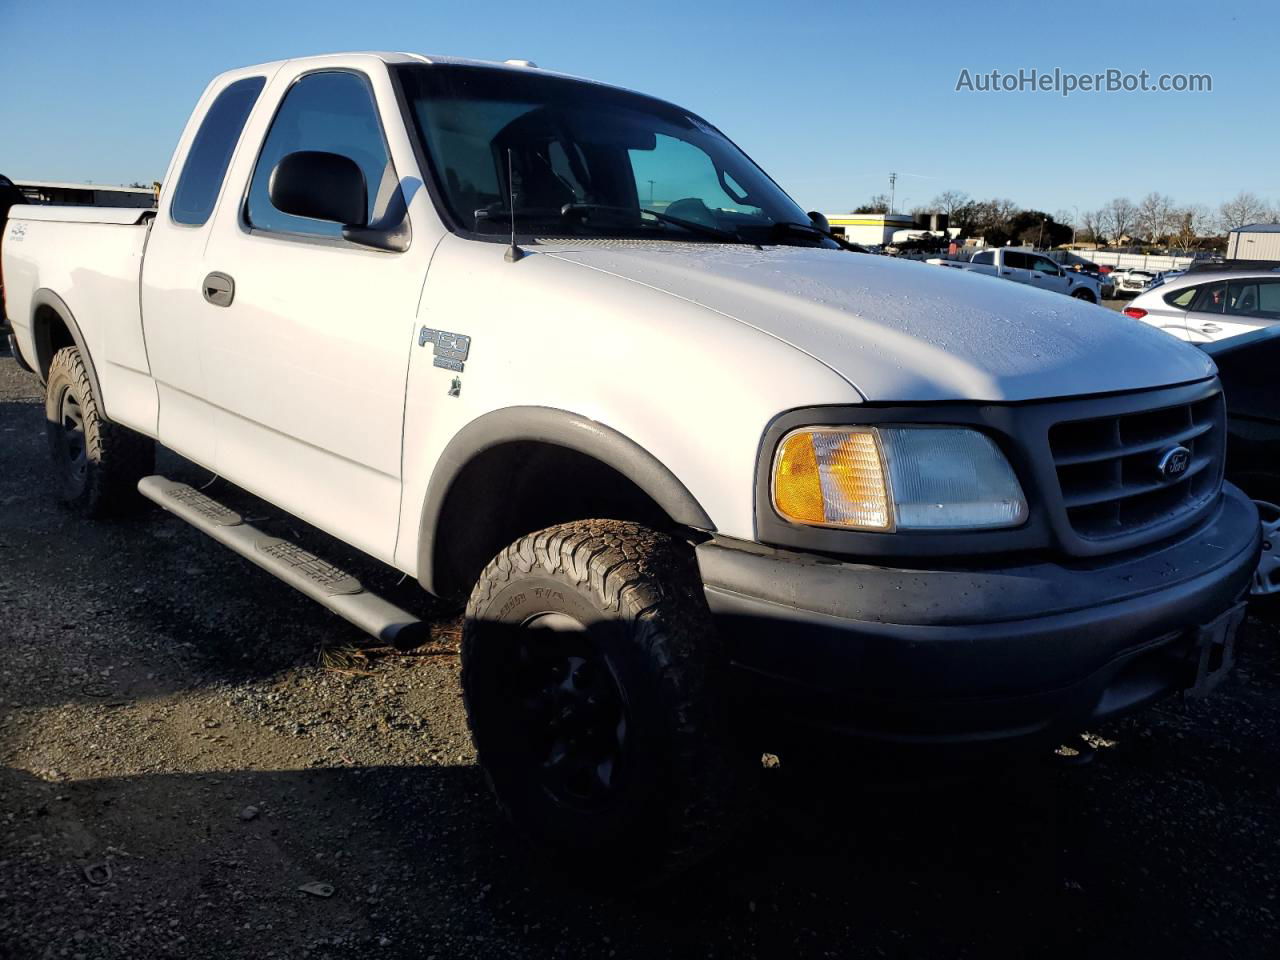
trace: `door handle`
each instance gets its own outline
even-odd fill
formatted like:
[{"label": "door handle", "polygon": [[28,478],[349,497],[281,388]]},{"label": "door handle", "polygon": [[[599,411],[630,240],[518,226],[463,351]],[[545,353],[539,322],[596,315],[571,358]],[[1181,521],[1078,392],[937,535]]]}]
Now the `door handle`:
[{"label": "door handle", "polygon": [[1220,332],[1221,328],[1218,324],[1211,322],[1207,322],[1200,325],[1201,332],[1208,333],[1215,333]]},{"label": "door handle", "polygon": [[224,307],[230,306],[234,297],[235,284],[233,278],[224,273],[215,271],[208,274],[202,283],[202,292],[205,300],[211,304]]},{"label": "door handle", "polygon": [[1001,273],[1003,275],[1011,275],[1013,271],[1009,270],[1002,270]]}]

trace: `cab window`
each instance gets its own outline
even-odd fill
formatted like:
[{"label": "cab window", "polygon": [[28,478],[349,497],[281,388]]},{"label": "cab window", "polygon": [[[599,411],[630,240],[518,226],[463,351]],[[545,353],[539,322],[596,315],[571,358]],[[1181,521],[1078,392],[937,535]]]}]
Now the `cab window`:
[{"label": "cab window", "polygon": [[233,152],[247,118],[265,84],[265,77],[257,76],[235,81],[222,90],[207,110],[189,150],[170,205],[170,217],[178,223],[190,226],[200,226],[207,222],[212,212]]},{"label": "cab window", "polygon": [[1009,251],[1004,254],[1004,266],[1014,269],[1030,269],[1031,259],[1027,254],[1019,251]]},{"label": "cab window", "polygon": [[282,213],[270,203],[268,187],[273,169],[283,157],[296,151],[322,151],[343,155],[354,161],[363,172],[366,185],[369,223],[377,221],[380,194],[385,199],[395,180],[372,93],[366,80],[355,73],[334,71],[305,75],[292,86],[284,98],[264,142],[250,186],[245,213],[248,224],[255,229],[295,234],[340,237],[342,225]]}]

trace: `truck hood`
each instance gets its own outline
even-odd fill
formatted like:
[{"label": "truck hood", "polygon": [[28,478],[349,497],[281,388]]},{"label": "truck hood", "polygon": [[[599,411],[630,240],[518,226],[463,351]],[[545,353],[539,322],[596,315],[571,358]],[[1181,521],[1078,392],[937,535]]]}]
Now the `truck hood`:
[{"label": "truck hood", "polygon": [[761,330],[805,352],[841,375],[869,401],[908,402],[957,400],[1018,401],[1159,387],[1211,377],[1216,369],[1202,352],[1156,329],[1111,310],[1006,280],[909,261],[816,248],[779,246],[760,250],[738,245],[602,242],[594,244],[555,243],[533,248],[554,257],[664,291]]}]

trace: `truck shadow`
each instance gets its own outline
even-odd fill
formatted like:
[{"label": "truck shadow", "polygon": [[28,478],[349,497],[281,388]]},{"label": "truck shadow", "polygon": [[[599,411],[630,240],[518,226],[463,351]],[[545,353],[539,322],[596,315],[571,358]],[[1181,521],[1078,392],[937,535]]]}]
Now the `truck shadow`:
[{"label": "truck shadow", "polygon": [[[1143,807],[1161,802],[1141,788],[1098,802],[1098,773],[1030,767],[989,776],[799,789],[773,772],[770,807],[753,829],[693,873],[649,892],[615,897],[581,888],[537,864],[500,823],[475,767],[428,766],[225,772],[48,782],[11,769],[0,772],[0,790],[16,817],[3,842],[0,880],[11,893],[0,905],[14,948],[40,943],[68,909],[92,938],[114,930],[93,955],[115,956],[179,946],[184,956],[259,955],[267,941],[278,955],[444,957],[517,955],[571,957],[938,955],[1129,956],[1211,954],[1227,940],[1234,956],[1265,956],[1270,926],[1248,903],[1205,902],[1194,877],[1229,866],[1242,850],[1214,829],[1199,837],[1187,824],[1156,825]],[[314,881],[333,885],[333,896],[319,899],[297,888]],[[137,917],[127,937],[115,916]]]},{"label": "truck shadow", "polygon": [[[61,646],[76,659],[119,660],[118,638],[133,638],[132,653],[144,659],[149,648],[158,654],[126,692],[131,696],[157,696],[207,683],[271,677],[299,663],[314,662],[325,648],[358,648],[369,644],[366,635],[175,518],[142,501],[135,515],[106,521],[84,522],[56,502],[49,474],[43,404],[36,396],[0,401],[0,566],[7,574],[0,582],[0,600],[7,612],[0,626],[0,639],[23,645],[38,635],[55,656]],[[415,582],[217,478],[167,450],[159,450],[157,471],[197,486],[210,485],[210,493],[234,505],[266,532],[294,539],[355,574],[371,590],[451,633],[457,610],[426,595]],[[56,706],[65,700],[56,685],[34,684],[19,686],[8,705],[22,707]]]}]

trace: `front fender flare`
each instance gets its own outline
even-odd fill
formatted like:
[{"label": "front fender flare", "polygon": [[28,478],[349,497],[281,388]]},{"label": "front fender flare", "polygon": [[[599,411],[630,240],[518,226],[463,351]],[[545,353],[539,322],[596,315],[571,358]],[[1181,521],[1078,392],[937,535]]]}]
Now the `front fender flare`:
[{"label": "front fender flare", "polygon": [[608,465],[633,481],[675,522],[686,527],[709,531],[716,529],[710,518],[683,483],[659,460],[634,441],[610,427],[577,414],[553,407],[508,407],[487,413],[470,422],[452,438],[437,462],[429,482],[420,521],[418,547],[418,580],[425,589],[435,594],[436,578],[435,563],[436,539],[443,507],[456,479],[473,458],[487,450],[512,441],[541,442],[572,449]]}]

